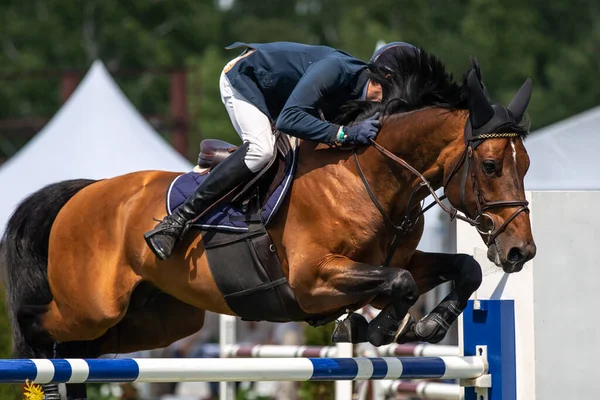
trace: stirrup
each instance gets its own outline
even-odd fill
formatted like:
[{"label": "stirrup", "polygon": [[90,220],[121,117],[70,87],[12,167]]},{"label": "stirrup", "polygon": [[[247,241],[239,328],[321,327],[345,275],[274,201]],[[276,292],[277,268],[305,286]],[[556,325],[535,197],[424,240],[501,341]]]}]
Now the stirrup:
[{"label": "stirrup", "polygon": [[183,225],[181,232],[179,235],[177,239],[178,241],[182,241],[184,238],[188,230],[189,230],[193,223],[193,220],[189,220],[191,221],[186,221]]}]

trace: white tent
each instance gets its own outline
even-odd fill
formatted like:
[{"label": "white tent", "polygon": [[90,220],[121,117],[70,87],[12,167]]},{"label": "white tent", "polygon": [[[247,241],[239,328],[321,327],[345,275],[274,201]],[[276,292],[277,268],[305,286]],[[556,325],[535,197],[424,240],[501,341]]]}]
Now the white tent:
[{"label": "white tent", "polygon": [[525,141],[525,146],[530,157],[531,163],[530,168],[525,178],[525,190],[587,190],[600,189],[600,182],[598,149],[600,148],[600,106],[594,108],[531,133],[531,137]]},{"label": "white tent", "polygon": [[0,233],[4,230],[5,224],[19,202],[31,193],[50,183],[72,178],[89,178],[94,179],[107,178],[139,170],[155,169],[188,172],[193,166],[164,140],[138,112],[126,97],[100,61],[96,61],[69,99],[46,126],[15,155],[0,167],[0,186],[2,190],[0,201]]}]

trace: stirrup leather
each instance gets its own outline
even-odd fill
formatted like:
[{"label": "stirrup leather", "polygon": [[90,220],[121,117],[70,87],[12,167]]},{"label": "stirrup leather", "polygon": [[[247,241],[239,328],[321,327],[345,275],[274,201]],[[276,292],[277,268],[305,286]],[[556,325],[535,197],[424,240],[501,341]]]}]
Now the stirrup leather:
[{"label": "stirrup leather", "polygon": [[189,230],[193,223],[193,221],[188,221],[184,223],[184,224],[180,234],[177,240],[180,241],[184,238],[188,230]]}]

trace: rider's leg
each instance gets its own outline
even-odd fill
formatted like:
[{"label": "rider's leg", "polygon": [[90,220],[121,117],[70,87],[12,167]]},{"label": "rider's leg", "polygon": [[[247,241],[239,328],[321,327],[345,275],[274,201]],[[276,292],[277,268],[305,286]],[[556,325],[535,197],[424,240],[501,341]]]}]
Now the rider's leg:
[{"label": "rider's leg", "polygon": [[178,240],[184,236],[191,222],[207,208],[219,200],[236,187],[249,179],[269,162],[273,154],[275,145],[275,139],[269,118],[247,100],[232,87],[226,76],[222,73],[220,83],[221,96],[235,129],[243,141],[243,145],[213,169],[196,189],[174,213],[166,217],[152,230],[144,234],[147,244],[157,257],[164,260],[168,258]]}]

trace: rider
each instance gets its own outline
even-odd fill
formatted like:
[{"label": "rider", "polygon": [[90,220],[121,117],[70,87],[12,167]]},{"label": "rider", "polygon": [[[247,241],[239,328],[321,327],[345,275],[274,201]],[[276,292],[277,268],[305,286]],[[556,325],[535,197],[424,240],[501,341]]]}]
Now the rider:
[{"label": "rider", "polygon": [[[196,189],[174,213],[165,217],[155,228],[144,235],[148,245],[158,258],[163,260],[169,257],[177,241],[182,238],[194,219],[240,184],[250,179],[270,161],[275,150],[275,137],[271,121],[276,121],[277,130],[302,139],[336,145],[368,145],[371,138],[375,138],[381,126],[377,114],[353,126],[341,126],[319,119],[319,109],[327,120],[332,119],[339,114],[340,106],[350,100],[362,99],[380,101],[381,91],[377,84],[370,84],[367,75],[367,63],[339,50],[324,46],[316,46],[287,42],[280,42],[261,44],[236,42],[226,49],[245,47],[244,51],[225,66],[220,78],[220,90],[222,99],[235,129],[244,143],[213,169]],[[394,51],[404,46],[415,47],[404,42],[394,42],[383,46],[374,53],[371,62],[394,62]]]}]

